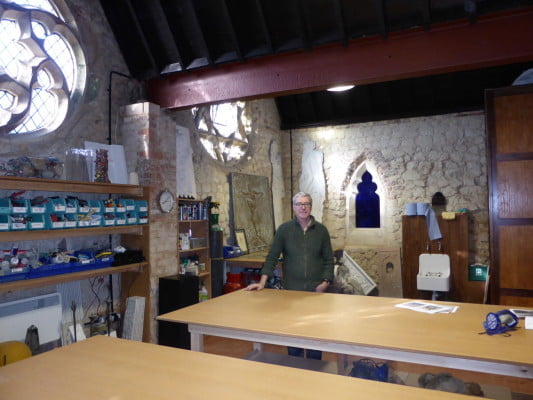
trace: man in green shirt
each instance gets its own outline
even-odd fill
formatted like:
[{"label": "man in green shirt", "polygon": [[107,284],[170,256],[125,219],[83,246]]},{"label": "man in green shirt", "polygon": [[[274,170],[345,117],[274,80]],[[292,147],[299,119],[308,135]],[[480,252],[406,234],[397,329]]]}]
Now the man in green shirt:
[{"label": "man in green shirt", "polygon": [[[325,226],[317,221],[311,214],[312,206],[312,198],[308,193],[300,192],[293,196],[292,202],[295,218],[282,224],[276,231],[274,239],[262,270],[262,275],[259,283],[250,284],[245,290],[262,290],[265,286],[268,279],[272,277],[280,255],[283,255],[282,276],[282,289],[306,291],[325,292],[333,280],[334,260],[329,232]],[[289,347],[289,355],[303,356],[303,349]],[[307,357],[321,359],[321,351],[307,350]]]}]

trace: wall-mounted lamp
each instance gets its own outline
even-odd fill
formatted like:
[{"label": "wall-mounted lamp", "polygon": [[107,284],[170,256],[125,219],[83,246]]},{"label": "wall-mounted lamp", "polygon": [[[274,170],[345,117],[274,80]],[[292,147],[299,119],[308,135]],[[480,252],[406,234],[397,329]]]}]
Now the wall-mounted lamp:
[{"label": "wall-mounted lamp", "polygon": [[336,92],[341,92],[346,91],[351,89],[356,85],[342,85],[340,86],[336,86],[328,88],[327,91]]}]

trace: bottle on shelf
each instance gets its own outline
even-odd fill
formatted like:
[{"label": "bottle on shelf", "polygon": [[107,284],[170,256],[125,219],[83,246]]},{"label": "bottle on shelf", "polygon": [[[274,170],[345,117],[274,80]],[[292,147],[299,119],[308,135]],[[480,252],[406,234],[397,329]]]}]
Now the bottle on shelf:
[{"label": "bottle on shelf", "polygon": [[202,280],[199,290],[199,302],[202,302],[208,300],[208,292],[204,282]]}]

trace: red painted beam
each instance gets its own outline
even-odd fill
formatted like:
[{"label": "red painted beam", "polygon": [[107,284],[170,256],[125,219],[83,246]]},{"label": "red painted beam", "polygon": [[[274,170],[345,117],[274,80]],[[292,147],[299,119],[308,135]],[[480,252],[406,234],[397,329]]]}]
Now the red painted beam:
[{"label": "red painted beam", "polygon": [[164,108],[177,109],[203,104],[322,90],[335,84],[355,83],[359,85],[513,63],[533,60],[533,6],[524,10],[482,18],[475,24],[464,21],[440,26],[427,31],[416,29],[391,35],[387,38],[378,37],[354,40],[346,47],[339,45],[326,46],[307,52],[290,53],[255,59],[245,63],[223,65],[213,69],[201,69],[187,73],[180,73],[159,77],[148,82],[148,99]]}]

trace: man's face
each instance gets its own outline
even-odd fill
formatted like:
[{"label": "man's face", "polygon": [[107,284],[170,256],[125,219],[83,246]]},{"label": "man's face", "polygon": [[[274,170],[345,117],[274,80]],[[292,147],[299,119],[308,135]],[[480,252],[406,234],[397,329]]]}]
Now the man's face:
[{"label": "man's face", "polygon": [[305,196],[304,197],[300,197],[296,199],[296,200],[293,204],[293,209],[297,218],[299,218],[306,219],[311,213],[312,206],[310,197]]}]

